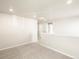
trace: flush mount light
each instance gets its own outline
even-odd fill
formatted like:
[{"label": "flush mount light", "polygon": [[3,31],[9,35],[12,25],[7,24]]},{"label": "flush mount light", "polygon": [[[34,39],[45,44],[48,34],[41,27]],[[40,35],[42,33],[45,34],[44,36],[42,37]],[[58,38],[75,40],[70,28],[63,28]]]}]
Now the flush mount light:
[{"label": "flush mount light", "polygon": [[11,12],[13,12],[13,9],[11,8],[8,10]]},{"label": "flush mount light", "polygon": [[68,5],[72,3],[72,0],[68,0],[67,3]]},{"label": "flush mount light", "polygon": [[42,20],[43,19],[44,20],[46,18],[42,17],[40,17],[38,18]]},{"label": "flush mount light", "polygon": [[38,17],[39,21],[46,21],[48,20],[44,17],[39,17],[39,19]]}]

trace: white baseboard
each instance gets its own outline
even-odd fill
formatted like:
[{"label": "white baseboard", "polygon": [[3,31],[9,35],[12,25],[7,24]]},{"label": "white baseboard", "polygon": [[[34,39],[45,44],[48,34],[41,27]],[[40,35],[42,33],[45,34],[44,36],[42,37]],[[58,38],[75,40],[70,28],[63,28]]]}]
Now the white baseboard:
[{"label": "white baseboard", "polygon": [[31,41],[27,41],[29,42],[22,42],[18,44],[7,47],[1,48],[0,51],[3,50],[12,48],[16,47],[27,44],[34,43]]},{"label": "white baseboard", "polygon": [[[60,51],[56,49],[51,47],[46,44],[38,42],[37,43],[39,44],[47,48],[57,52],[69,57],[73,59],[77,59],[75,57],[68,54]],[[27,42],[23,42],[19,44],[8,47],[4,48],[1,48],[0,51],[3,50],[12,48],[17,47],[23,45],[29,44],[32,43],[36,43],[36,42],[29,41]]]},{"label": "white baseboard", "polygon": [[39,44],[47,48],[57,52],[64,55],[70,57],[68,58],[77,59],[75,57],[63,52],[51,47],[46,44],[42,43],[39,42]]}]

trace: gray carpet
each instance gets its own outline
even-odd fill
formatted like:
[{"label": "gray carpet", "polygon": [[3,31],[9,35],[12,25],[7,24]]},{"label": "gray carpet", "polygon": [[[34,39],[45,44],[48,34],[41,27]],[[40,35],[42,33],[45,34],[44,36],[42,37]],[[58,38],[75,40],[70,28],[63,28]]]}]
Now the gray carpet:
[{"label": "gray carpet", "polygon": [[71,58],[70,58],[61,54],[56,52],[44,47],[39,45],[40,44],[34,43],[30,44],[29,44],[17,47],[9,49],[8,49],[1,51],[0,52],[0,59],[73,59]]}]

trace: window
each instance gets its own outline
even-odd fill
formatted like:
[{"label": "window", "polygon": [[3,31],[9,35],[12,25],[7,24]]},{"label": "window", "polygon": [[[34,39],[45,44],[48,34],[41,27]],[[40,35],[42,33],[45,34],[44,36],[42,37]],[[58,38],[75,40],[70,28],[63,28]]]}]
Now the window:
[{"label": "window", "polygon": [[53,34],[53,23],[48,23],[48,28],[47,26],[48,30],[48,34]]},{"label": "window", "polygon": [[47,34],[53,34],[54,33],[53,30],[53,23],[41,23],[43,24],[39,24],[39,29],[40,33]]}]

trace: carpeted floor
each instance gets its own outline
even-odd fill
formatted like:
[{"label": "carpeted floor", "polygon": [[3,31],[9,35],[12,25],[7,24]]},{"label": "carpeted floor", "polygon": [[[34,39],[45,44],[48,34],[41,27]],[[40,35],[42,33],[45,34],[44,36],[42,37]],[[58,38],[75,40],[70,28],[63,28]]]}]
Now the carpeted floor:
[{"label": "carpeted floor", "polygon": [[30,44],[29,44],[17,47],[9,49],[8,49],[1,51],[0,52],[0,59],[73,59],[71,58],[70,58],[61,54],[56,52],[44,47],[39,45],[40,44],[34,43]]}]

